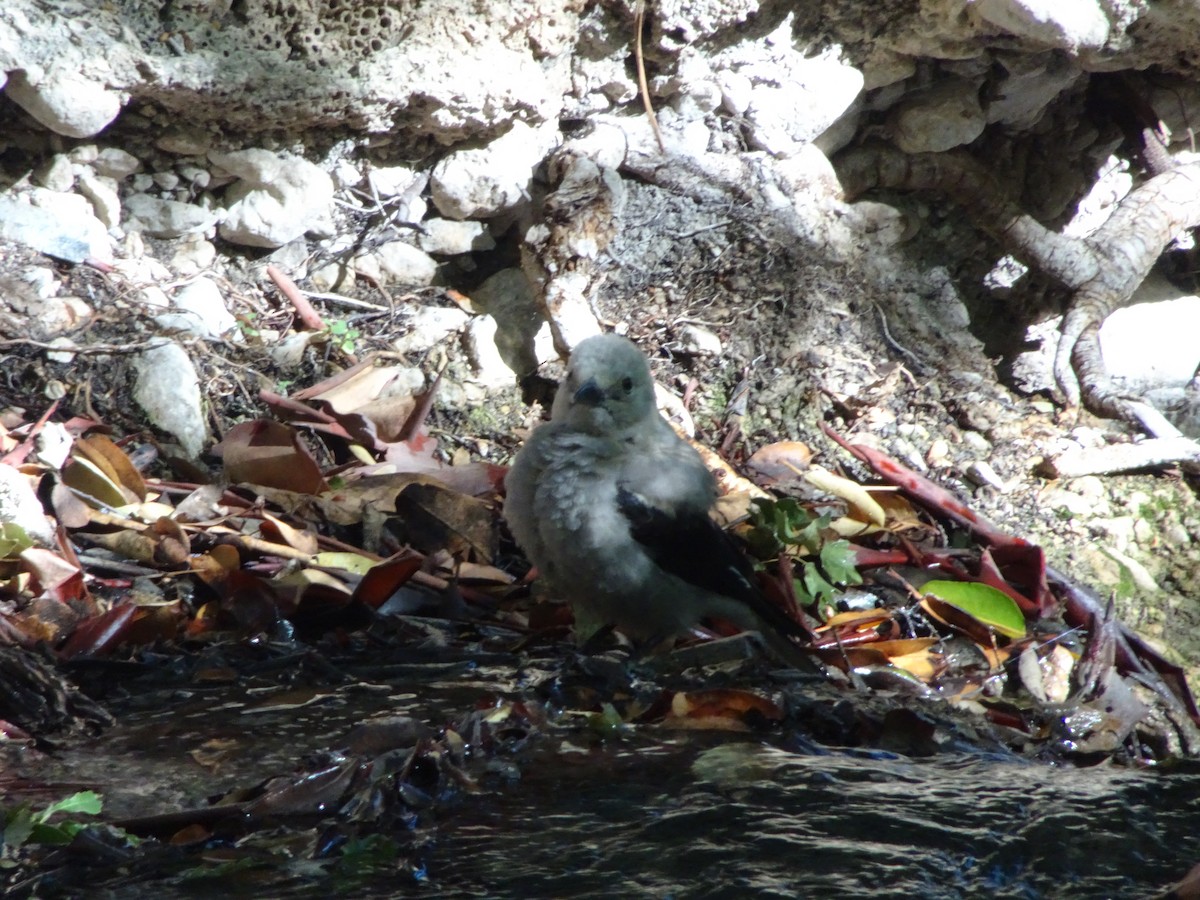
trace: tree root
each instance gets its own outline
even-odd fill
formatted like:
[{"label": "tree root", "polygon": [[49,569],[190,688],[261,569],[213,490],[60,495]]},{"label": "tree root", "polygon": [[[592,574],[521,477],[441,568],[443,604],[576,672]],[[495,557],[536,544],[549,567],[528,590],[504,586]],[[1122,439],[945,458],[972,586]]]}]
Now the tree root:
[{"label": "tree root", "polygon": [[1087,238],[1075,238],[1049,230],[1019,208],[980,163],[963,153],[907,155],[886,145],[866,145],[841,154],[834,163],[847,195],[856,196],[874,188],[940,191],[962,204],[980,227],[997,238],[1010,253],[1073,291],[1070,307],[1063,321],[1054,368],[1055,379],[1069,410],[1082,405],[1097,415],[1129,421],[1159,437],[1176,437],[1179,433],[1146,404],[1119,394],[1112,383],[1100,353],[1098,330],[1108,315],[1127,304],[1169,242],[1186,229],[1200,225],[1200,162],[1179,166],[1151,178],[1126,196],[1103,225]]}]

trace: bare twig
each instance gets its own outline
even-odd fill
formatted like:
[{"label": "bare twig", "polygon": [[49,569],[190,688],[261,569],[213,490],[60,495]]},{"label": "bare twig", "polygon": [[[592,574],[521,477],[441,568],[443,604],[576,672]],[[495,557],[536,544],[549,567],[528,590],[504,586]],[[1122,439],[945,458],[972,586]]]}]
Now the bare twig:
[{"label": "bare twig", "polygon": [[650,98],[645,70],[643,51],[643,32],[645,20],[645,0],[638,0],[635,10],[635,40],[634,49],[639,88],[640,93],[644,107],[661,152],[666,153],[665,145]]}]

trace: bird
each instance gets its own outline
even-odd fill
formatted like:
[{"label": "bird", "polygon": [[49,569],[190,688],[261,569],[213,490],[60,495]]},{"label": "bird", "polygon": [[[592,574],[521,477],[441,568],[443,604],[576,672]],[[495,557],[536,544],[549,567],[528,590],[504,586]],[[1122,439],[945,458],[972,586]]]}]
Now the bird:
[{"label": "bird", "polygon": [[761,634],[770,649],[792,666],[808,661],[791,637],[804,637],[805,631],[760,592],[750,560],[709,514],[717,497],[717,482],[696,450],[659,414],[648,360],[632,341],[610,332],[586,338],[575,347],[553,402],[550,421],[535,428],[514,459],[505,481],[504,517],[514,538],[551,589],[573,605],[577,634],[587,634],[611,625],[645,646],[659,645],[689,632],[704,618],[719,617]]}]

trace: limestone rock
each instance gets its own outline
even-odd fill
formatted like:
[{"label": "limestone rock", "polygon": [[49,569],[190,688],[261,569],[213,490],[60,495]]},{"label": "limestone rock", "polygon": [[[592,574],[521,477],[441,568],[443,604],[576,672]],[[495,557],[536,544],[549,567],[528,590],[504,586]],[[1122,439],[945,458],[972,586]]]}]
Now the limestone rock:
[{"label": "limestone rock", "polygon": [[120,113],[123,103],[119,93],[109,90],[102,84],[67,68],[52,68],[47,71],[33,67],[12,73],[5,87],[6,95],[47,128],[66,137],[83,138],[95,135],[109,125]]},{"label": "limestone rock", "polygon": [[137,373],[133,396],[155,426],[174,436],[190,457],[198,457],[207,439],[207,428],[197,374],[187,353],[178,343],[168,341],[144,351],[135,358],[134,365]]},{"label": "limestone rock", "polygon": [[425,252],[403,241],[392,241],[354,259],[353,266],[355,271],[384,284],[398,284],[410,286],[421,286],[431,284],[437,272],[437,263]]},{"label": "limestone rock", "polygon": [[555,144],[557,130],[535,129],[522,122],[515,122],[509,132],[482,148],[456,151],[450,154],[434,168],[431,179],[431,191],[434,204],[443,215],[451,219],[488,218],[512,208],[528,198],[528,189],[535,168]]},{"label": "limestone rock", "polygon": [[212,151],[208,154],[210,161],[239,179],[227,192],[227,213],[219,228],[222,237],[231,242],[250,246],[272,248],[283,246],[317,226],[328,217],[333,197],[333,184],[329,175],[313,164],[299,157],[277,154],[257,148],[227,153]]},{"label": "limestone rock", "polygon": [[220,288],[210,279],[201,276],[180,289],[174,294],[172,306],[175,311],[155,318],[160,324],[180,328],[207,340],[217,340],[236,332],[237,322],[227,308]]},{"label": "limestone rock", "polygon": [[133,194],[126,199],[125,208],[128,215],[127,230],[143,232],[151,237],[170,238],[205,231],[215,224],[218,217],[216,213],[193,204],[161,199],[144,194]]},{"label": "limestone rock", "polygon": [[420,223],[421,232],[417,238],[418,247],[427,253],[446,255],[462,254],[474,251],[486,251],[495,248],[495,241],[483,223],[475,221],[458,221],[440,218],[432,218]]},{"label": "limestone rock", "polygon": [[1074,51],[1085,48],[1099,48],[1105,44],[1110,35],[1110,23],[1101,4],[1095,0],[977,0],[972,6],[974,13],[986,21],[1011,33],[1048,47]]},{"label": "limestone rock", "polygon": [[893,139],[897,146],[907,153],[942,152],[971,142],[981,135],[987,122],[978,98],[978,86],[968,79],[950,78],[938,82],[929,88],[911,94],[894,109],[890,118]]}]

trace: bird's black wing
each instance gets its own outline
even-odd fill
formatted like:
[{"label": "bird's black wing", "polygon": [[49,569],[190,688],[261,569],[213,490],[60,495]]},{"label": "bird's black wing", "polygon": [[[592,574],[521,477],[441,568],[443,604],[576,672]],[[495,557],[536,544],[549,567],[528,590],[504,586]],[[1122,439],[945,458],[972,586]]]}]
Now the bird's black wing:
[{"label": "bird's black wing", "polygon": [[699,588],[743,602],[768,624],[783,634],[809,638],[804,629],[764,596],[757,586],[753,566],[731,537],[705,513],[695,510],[673,512],[657,507],[635,492],[620,485],[617,498],[619,510],[629,522],[631,535],[662,569]]}]

